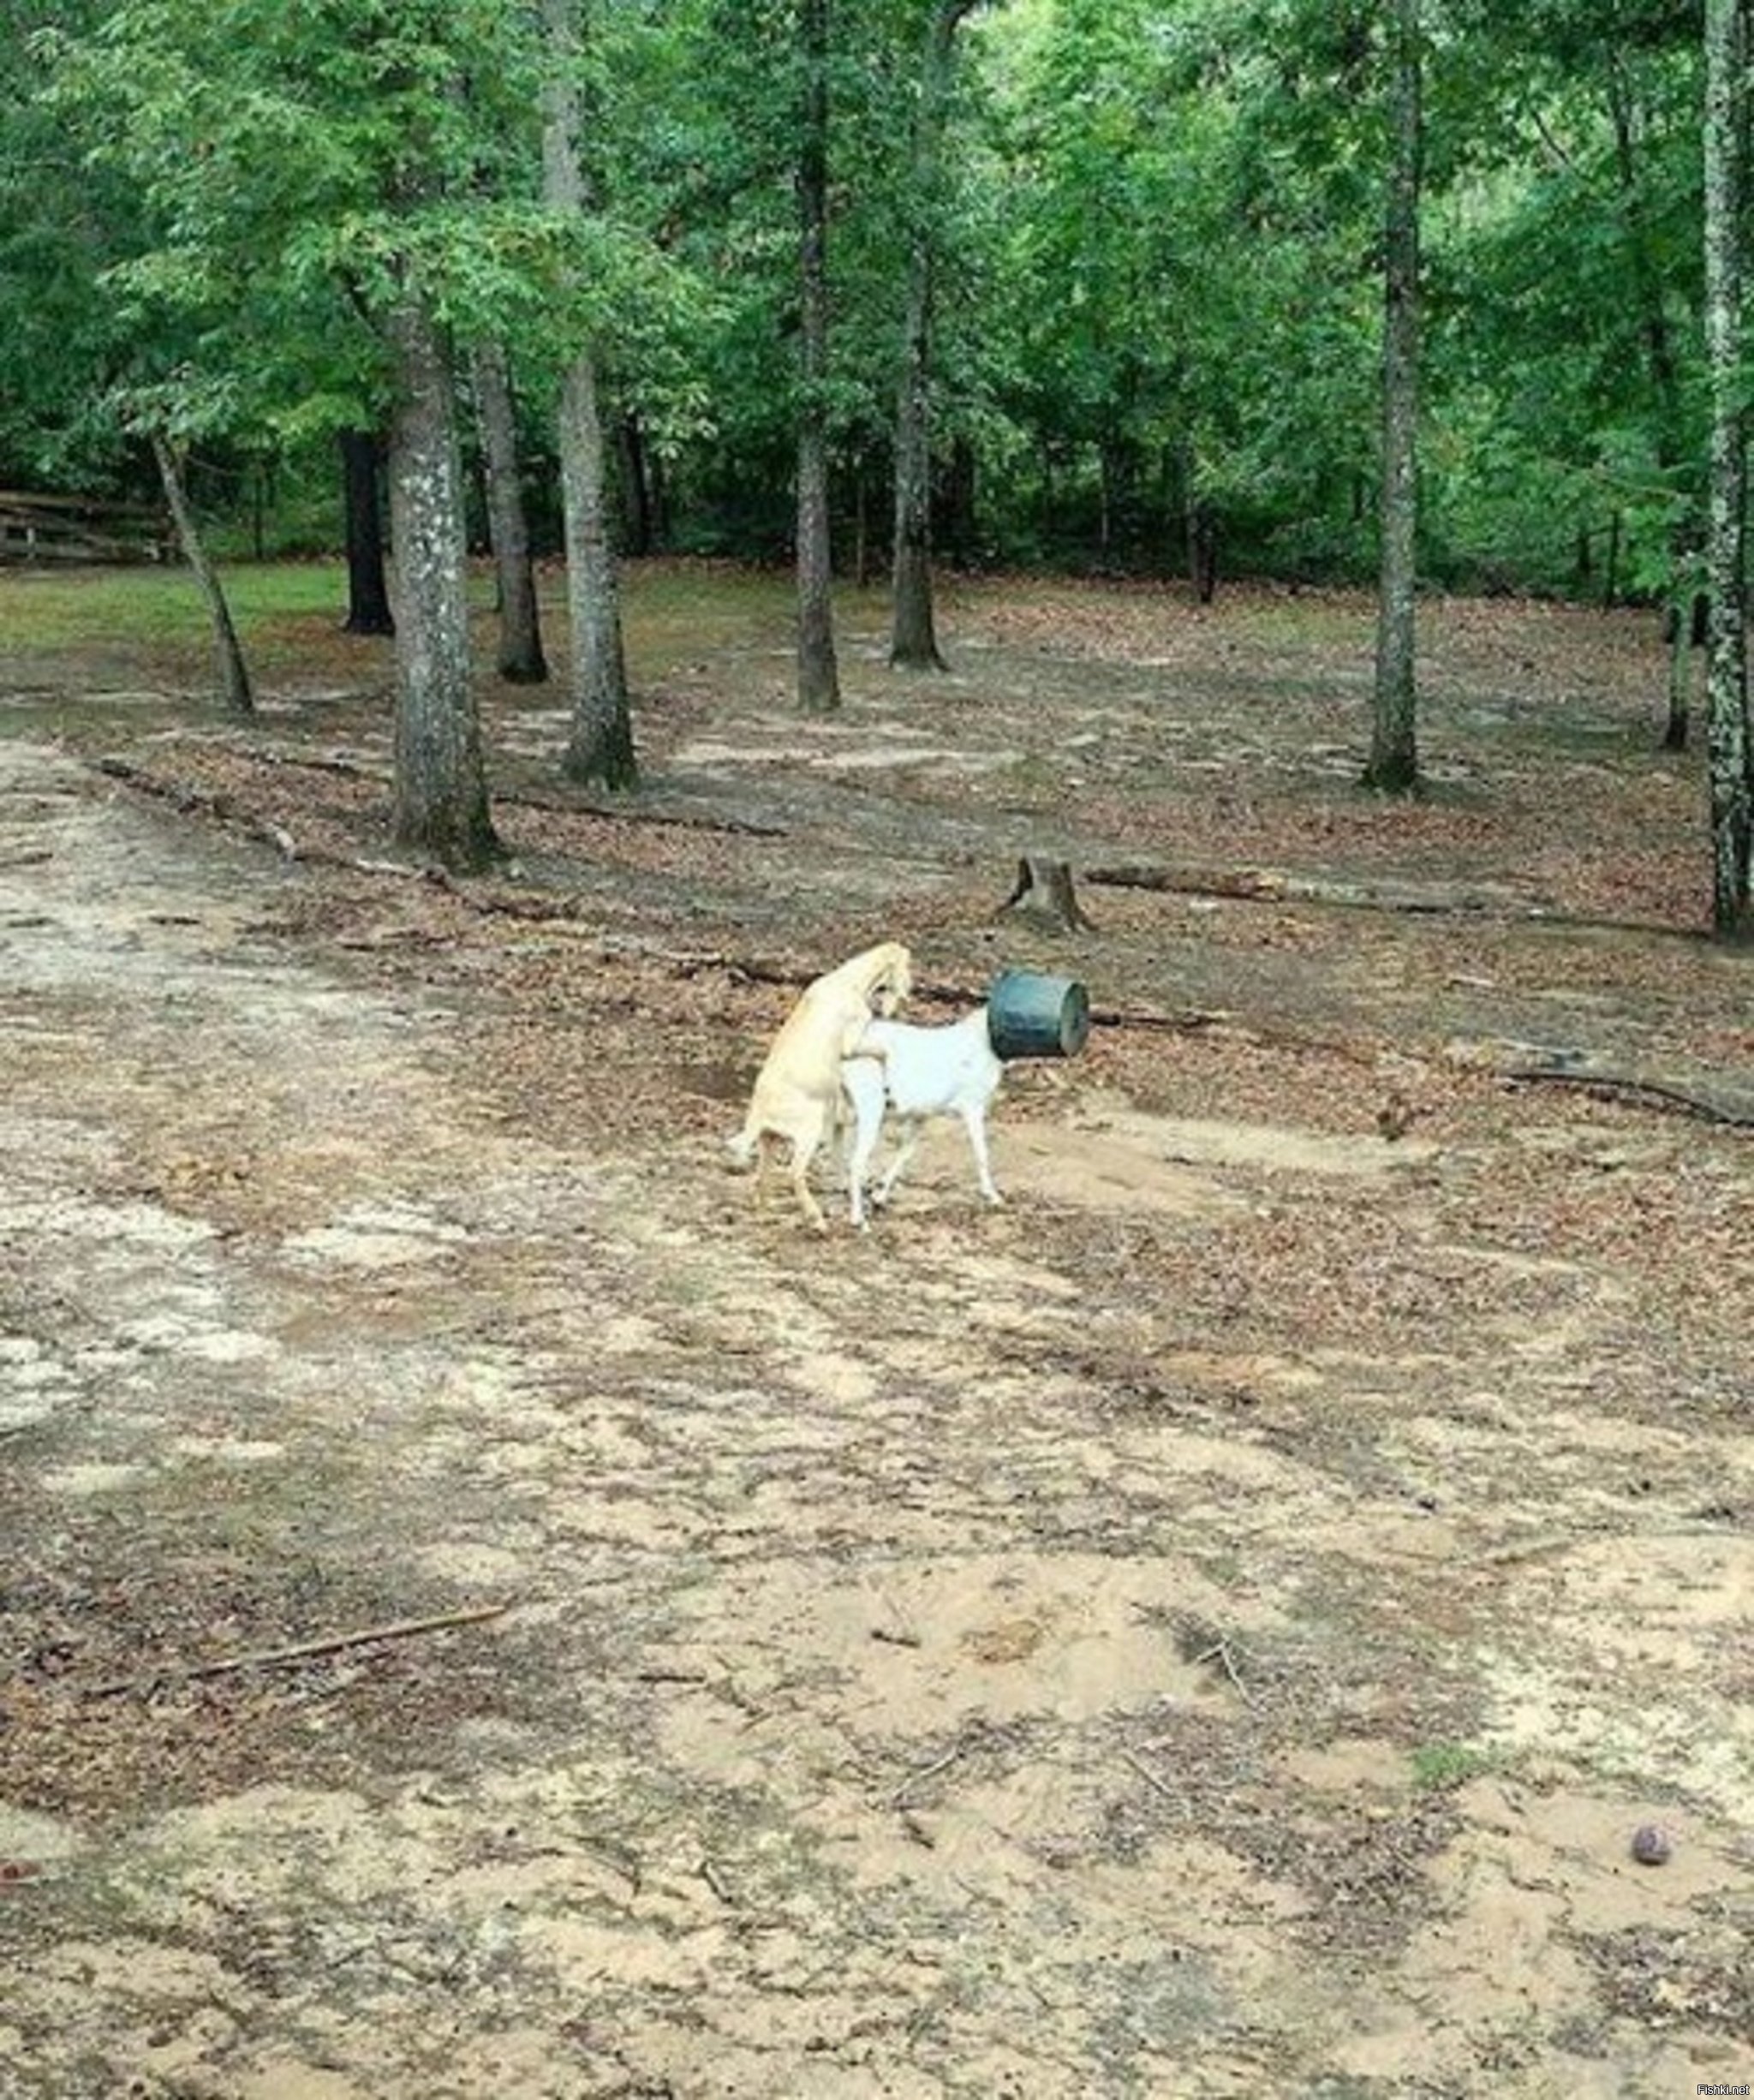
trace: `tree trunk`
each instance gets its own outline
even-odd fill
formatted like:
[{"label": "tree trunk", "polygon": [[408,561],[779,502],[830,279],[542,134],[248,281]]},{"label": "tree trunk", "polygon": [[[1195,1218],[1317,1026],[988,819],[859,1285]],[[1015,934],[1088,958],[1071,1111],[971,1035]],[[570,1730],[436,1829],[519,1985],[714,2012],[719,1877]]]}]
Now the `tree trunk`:
[{"label": "tree trunk", "polygon": [[1218,577],[1219,528],[1214,507],[1204,498],[1196,498],[1188,504],[1186,529],[1190,577],[1199,605],[1208,606],[1214,600]]},{"label": "tree trunk", "polygon": [[632,790],[638,782],[624,657],[617,565],[609,537],[606,451],[594,356],[588,351],[576,359],[564,377],[559,412],[559,444],[568,558],[568,596],[572,636],[574,697],[572,729],[564,769],[569,779],[617,790]]},{"label": "tree trunk", "polygon": [[[1666,617],[1665,637],[1670,647],[1667,724],[1662,748],[1678,752],[1686,748],[1691,730],[1693,652],[1709,644],[1709,598],[1689,585],[1670,601]],[[1677,560],[1676,575],[1685,580],[1697,565],[1691,552],[1685,561]]]},{"label": "tree trunk", "polygon": [[1713,927],[1720,940],[1746,938],[1754,928],[1750,912],[1751,763],[1744,597],[1746,438],[1740,363],[1743,301],[1741,220],[1745,205],[1747,36],[1743,0],[1705,0],[1704,191],[1705,329],[1711,400],[1707,569],[1711,607],[1708,671],[1708,764],[1714,856]]},{"label": "tree trunk", "polygon": [[337,433],[343,462],[349,607],[343,631],[365,635],[391,635],[395,631],[385,569],[380,480],[383,462],[383,440],[375,432],[345,428]]},{"label": "tree trunk", "polygon": [[[1663,270],[1638,163],[1636,104],[1624,57],[1617,46],[1608,51],[1608,98],[1614,132],[1616,169],[1632,275],[1642,317],[1646,357],[1656,409],[1655,464],[1658,479],[1670,484],[1685,452],[1685,424],[1679,368],[1667,308]],[[1690,727],[1688,695],[1695,570],[1700,535],[1696,496],[1690,488],[1669,529],[1669,598],[1674,620],[1663,749],[1685,749]],[[1610,573],[1618,548],[1610,543]]]},{"label": "tree trunk", "polygon": [[655,539],[655,514],[644,433],[637,411],[629,409],[619,417],[615,431],[619,464],[624,549],[629,555],[639,558],[653,552]]},{"label": "tree trunk", "polygon": [[934,0],[925,30],[911,144],[910,183],[914,218],[910,250],[895,436],[895,511],[891,664],[902,669],[945,670],[935,635],[932,581],[930,438],[931,330],[935,258],[939,234],[941,143],[956,32],[975,0]]},{"label": "tree trunk", "polygon": [[219,682],[229,713],[247,719],[254,713],[254,702],[250,677],[220,580],[208,558],[188,495],[179,460],[169,441],[156,431],[151,436],[152,448],[183,553],[206,605],[212,626]]},{"label": "tree trunk", "polygon": [[[563,373],[558,430],[572,658],[572,727],[563,770],[571,779],[619,790],[635,787],[638,779],[628,692],[616,565],[609,534],[606,437],[599,399],[594,346],[585,341]],[[587,197],[580,142],[583,113],[579,81],[581,39],[577,0],[542,0],[549,58],[543,115],[544,197],[550,207],[564,213],[582,212]]]},{"label": "tree trunk", "polygon": [[549,675],[542,643],[534,566],[522,486],[515,399],[504,345],[495,343],[478,345],[474,360],[475,403],[486,468],[487,516],[498,584],[499,613],[498,674],[510,683],[545,683]]},{"label": "tree trunk", "polygon": [[1618,598],[1619,571],[1623,530],[1623,515],[1617,510],[1611,514],[1607,533],[1607,546],[1600,601],[1602,610],[1612,610]]},{"label": "tree trunk", "polygon": [[959,567],[969,566],[976,558],[978,534],[977,503],[978,471],[975,449],[968,436],[959,433],[952,440],[944,499],[945,523],[952,563]]},{"label": "tree trunk", "polygon": [[388,315],[387,333],[396,360],[398,397],[390,444],[391,507],[397,588],[397,701],[395,743],[395,835],[398,844],[462,872],[488,866],[500,852],[490,815],[475,702],[466,593],[466,551],[462,474],[450,367],[437,325],[421,295],[409,290]]},{"label": "tree trunk", "polygon": [[1420,790],[1416,736],[1415,647],[1419,234],[1422,133],[1418,0],[1393,0],[1389,51],[1392,144],[1386,220],[1382,425],[1381,546],[1372,747],[1363,779],[1365,786],[1394,794],[1416,794]]},{"label": "tree trunk", "polygon": [[797,676],[799,706],[810,714],[833,712],[841,703],[832,617],[826,399],[828,325],[826,271],[828,87],[828,0],[799,0],[798,27],[804,77],[804,96],[797,182],[800,224],[801,380],[797,444],[796,561],[798,597]]},{"label": "tree trunk", "polygon": [[1094,930],[1094,924],[1079,903],[1070,863],[1063,858],[1041,852],[1020,856],[1012,891],[994,916],[1017,915],[1041,926],[1064,931]]},{"label": "tree trunk", "polygon": [[868,475],[865,461],[862,455],[854,474],[854,546],[853,574],[856,587],[862,591],[868,587],[871,580]]}]

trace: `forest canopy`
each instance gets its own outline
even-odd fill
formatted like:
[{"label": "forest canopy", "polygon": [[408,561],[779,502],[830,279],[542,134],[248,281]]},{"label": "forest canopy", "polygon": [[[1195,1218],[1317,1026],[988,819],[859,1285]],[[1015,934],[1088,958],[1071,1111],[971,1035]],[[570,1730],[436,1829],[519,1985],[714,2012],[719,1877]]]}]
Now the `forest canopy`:
[{"label": "forest canopy", "polygon": [[[270,550],[337,544],[333,431],[382,421],[391,373],[361,313],[406,266],[426,276],[446,327],[511,344],[539,539],[558,540],[558,503],[543,465],[568,329],[585,319],[596,339],[621,546],[776,558],[790,545],[799,316],[792,220],[799,65],[790,7],[772,0],[591,0],[581,45],[587,206],[564,227],[542,205],[540,10],[501,0],[263,8],[253,0],[26,0],[0,57],[0,486],[101,491],[146,485],[140,404],[160,407],[195,440],[192,471],[209,510],[259,513]],[[1178,573],[1209,533],[1227,569],[1320,581],[1374,573],[1386,10],[1323,0],[996,0],[965,8],[929,194],[910,160],[928,0],[839,0],[829,11],[831,365],[822,382],[838,558],[864,564],[885,531],[908,254],[924,212],[934,242],[932,492],[939,554],[951,562]],[[1421,575],[1459,587],[1658,596],[1697,542],[1706,442],[1700,250],[1700,33],[1690,11],[1638,0],[1432,0],[1424,10]]]}]

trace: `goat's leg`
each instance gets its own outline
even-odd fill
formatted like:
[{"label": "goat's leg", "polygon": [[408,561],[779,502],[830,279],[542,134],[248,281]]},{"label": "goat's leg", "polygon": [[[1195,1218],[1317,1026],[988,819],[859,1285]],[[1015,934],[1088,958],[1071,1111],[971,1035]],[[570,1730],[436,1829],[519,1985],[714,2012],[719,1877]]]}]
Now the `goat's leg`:
[{"label": "goat's leg", "polygon": [[864,1196],[870,1164],[881,1130],[883,1107],[880,1097],[874,1104],[862,1096],[854,1100],[855,1121],[846,1157],[850,1222],[854,1226],[863,1230],[867,1224]]},{"label": "goat's leg", "polygon": [[878,1189],[873,1193],[872,1201],[878,1208],[886,1204],[904,1169],[917,1147],[923,1125],[921,1118],[898,1117],[902,1134],[899,1148]]},{"label": "goat's leg", "polygon": [[984,1103],[964,1109],[963,1115],[975,1165],[981,1192],[989,1205],[999,1206],[1004,1200],[993,1180],[986,1134]]}]

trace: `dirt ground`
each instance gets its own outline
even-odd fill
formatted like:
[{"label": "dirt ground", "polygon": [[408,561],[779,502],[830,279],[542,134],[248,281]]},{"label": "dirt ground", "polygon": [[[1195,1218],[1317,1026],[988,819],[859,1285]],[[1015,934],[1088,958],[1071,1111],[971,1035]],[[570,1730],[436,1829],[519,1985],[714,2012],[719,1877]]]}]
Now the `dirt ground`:
[{"label": "dirt ground", "polygon": [[[218,724],[194,697],[198,663],[14,657],[0,668],[0,2088],[7,2100],[835,2100],[1159,2096],[1678,2096],[1754,2076],[1754,1160],[1748,1128],[1689,1108],[1754,1117],[1754,963],[1699,940],[1709,873],[1700,761],[1651,750],[1661,652],[1646,621],[1512,604],[1433,606],[1425,618],[1427,802],[1401,809],[1359,796],[1370,608],[1329,597],[968,584],[946,606],[949,681],[897,681],[862,601],[843,632],[847,707],[826,725],[792,715],[782,601],[680,570],[633,584],[643,795],[613,810],[558,781],[564,695],[485,688],[507,874],[447,886],[397,868],[385,850],[385,663],[310,626],[282,635],[257,725]],[[1100,1017],[1083,1056],[1012,1065],[993,1126],[1002,1211],[981,1206],[959,1136],[946,1133],[873,1232],[812,1238],[727,1167],[722,1144],[795,980],[886,936],[909,940],[942,1018],[1012,962],[1078,975]],[[993,917],[1024,849],[1069,853],[1095,929],[1066,939]]]}]

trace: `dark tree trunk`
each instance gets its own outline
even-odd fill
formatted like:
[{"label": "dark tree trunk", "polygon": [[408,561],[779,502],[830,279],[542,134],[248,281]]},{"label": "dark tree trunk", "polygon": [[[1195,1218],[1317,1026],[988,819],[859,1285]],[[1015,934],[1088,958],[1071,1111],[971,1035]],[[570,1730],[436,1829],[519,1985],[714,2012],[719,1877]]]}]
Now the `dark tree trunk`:
[{"label": "dark tree trunk", "polygon": [[522,484],[515,399],[507,356],[502,343],[480,345],[474,359],[475,401],[486,471],[487,516],[498,580],[499,629],[498,670],[501,677],[513,683],[541,683],[549,675],[541,636],[534,564]]},{"label": "dark tree trunk", "polygon": [[489,811],[474,694],[466,592],[466,551],[462,483],[451,373],[446,350],[431,313],[420,295],[409,291],[389,315],[387,331],[396,361],[398,397],[390,444],[391,507],[397,594],[397,701],[395,743],[395,835],[398,844],[459,871],[489,866],[500,852]]},{"label": "dark tree trunk", "polygon": [[1422,135],[1419,0],[1392,0],[1389,58],[1392,145],[1386,219],[1383,367],[1381,546],[1372,747],[1363,785],[1394,795],[1418,793],[1415,659],[1419,236]]},{"label": "dark tree trunk", "polygon": [[1691,730],[1694,653],[1709,645],[1709,599],[1704,593],[1687,588],[1669,602],[1665,618],[1665,638],[1670,647],[1667,721],[1662,748],[1677,752],[1686,749]]},{"label": "dark tree trunk", "polygon": [[895,511],[891,664],[899,668],[942,671],[945,667],[935,635],[932,574],[930,402],[932,311],[940,206],[940,152],[955,37],[975,0],[935,0],[928,18],[920,70],[910,152],[911,230],[895,434]]},{"label": "dark tree trunk", "polygon": [[254,694],[248,669],[219,577],[209,560],[187,491],[181,463],[169,440],[154,432],[150,443],[182,548],[206,606],[213,630],[217,668],[227,709],[233,715],[248,718],[254,713]]},{"label": "dark tree trunk", "polygon": [[385,558],[381,484],[384,444],[377,433],[346,428],[337,434],[343,462],[349,600],[345,632],[367,635],[391,635],[394,631]]},{"label": "dark tree trunk", "polygon": [[1704,195],[1705,323],[1711,406],[1707,570],[1711,606],[1708,681],[1708,765],[1714,856],[1713,926],[1720,940],[1746,939],[1754,928],[1750,911],[1751,759],[1745,617],[1746,442],[1741,360],[1743,294],[1742,215],[1745,209],[1748,39],[1743,0],[1704,0]]},{"label": "dark tree trunk", "polygon": [[[619,607],[618,578],[609,533],[606,436],[599,398],[594,345],[583,343],[564,373],[558,425],[572,659],[572,728],[563,770],[573,780],[621,790],[636,786],[637,776]],[[549,45],[549,78],[544,100],[544,199],[557,211],[576,212],[585,209],[586,188],[581,147],[583,114],[578,75],[582,41],[578,0],[543,0],[543,17]]]},{"label": "dark tree trunk", "polygon": [[944,493],[944,528],[952,564],[964,568],[974,561],[978,542],[977,516],[977,463],[974,445],[965,434],[958,434],[952,441]]},{"label": "dark tree trunk", "polygon": [[1611,610],[1617,601],[1620,564],[1623,528],[1622,514],[1617,510],[1611,514],[1607,533],[1607,546],[1600,602],[1603,610]]},{"label": "dark tree trunk", "polygon": [[869,518],[869,477],[862,456],[854,474],[854,553],[853,571],[856,585],[862,590],[868,587],[871,579],[871,564]]},{"label": "dark tree trunk", "polygon": [[629,554],[638,558],[652,553],[655,541],[655,509],[648,469],[648,454],[638,413],[629,409],[618,419],[616,427],[623,526],[623,544]]},{"label": "dark tree trunk", "polygon": [[[1646,359],[1656,409],[1655,467],[1659,480],[1670,483],[1685,452],[1685,421],[1678,362],[1670,323],[1662,265],[1638,164],[1636,104],[1620,51],[1610,46],[1608,73],[1608,100],[1614,134],[1616,169],[1632,279],[1643,319]],[[1693,583],[1701,534],[1696,498],[1690,493],[1670,529],[1668,595],[1673,622],[1663,748],[1675,751],[1685,748],[1690,729],[1690,654],[1696,640],[1691,623]],[[1618,548],[1610,541],[1610,574]]]},{"label": "dark tree trunk", "polygon": [[1196,498],[1189,504],[1187,516],[1187,537],[1190,579],[1199,605],[1209,605],[1214,600],[1218,577],[1219,520],[1214,505],[1204,498]]},{"label": "dark tree trunk", "polygon": [[803,110],[797,175],[800,242],[801,336],[801,391],[797,434],[796,558],[798,599],[797,671],[799,704],[807,713],[832,713],[841,704],[832,615],[827,411],[828,301],[826,283],[828,68],[827,0],[799,0],[798,28],[804,79]]}]

